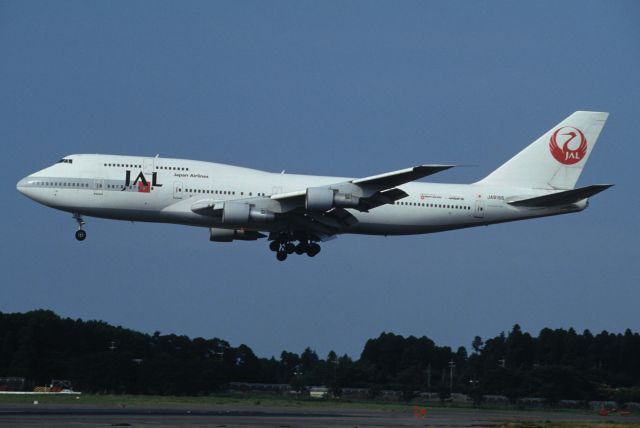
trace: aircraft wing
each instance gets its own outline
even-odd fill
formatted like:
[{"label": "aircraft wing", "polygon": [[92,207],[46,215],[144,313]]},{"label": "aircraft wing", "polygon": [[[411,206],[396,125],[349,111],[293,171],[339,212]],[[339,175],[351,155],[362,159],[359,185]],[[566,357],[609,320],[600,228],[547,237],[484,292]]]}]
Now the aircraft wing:
[{"label": "aircraft wing", "polygon": [[[392,204],[396,201],[409,196],[404,191],[395,187],[453,167],[453,165],[420,165],[400,170],[323,186],[309,188],[302,190],[273,195],[269,198],[278,204],[281,213],[280,217],[288,220],[293,227],[308,233],[312,233],[322,240],[339,233],[346,228],[358,222],[356,217],[348,209],[366,212],[377,207],[387,204]],[[334,203],[325,205],[313,203],[312,198],[320,196],[326,200],[332,199]]]},{"label": "aircraft wing", "polygon": [[341,208],[335,208],[323,213],[306,213],[300,212],[288,213],[286,216],[290,229],[298,231],[315,236],[318,240],[323,241],[331,239],[343,229],[348,226],[357,223],[357,219],[350,213],[346,210]]},{"label": "aircraft wing", "polygon": [[329,189],[335,192],[356,197],[360,201],[354,206],[346,206],[363,212],[385,204],[391,204],[397,200],[409,196],[403,191],[395,187],[451,168],[455,165],[420,165],[417,166],[367,177],[355,179],[330,185],[273,195],[271,199],[279,202],[283,207],[283,211],[292,210],[304,206],[311,189]]},{"label": "aircraft wing", "polygon": [[392,204],[397,200],[407,197],[407,193],[396,186],[422,178],[453,167],[453,165],[421,165],[368,177],[278,194],[265,197],[256,197],[227,201],[208,199],[200,199],[191,205],[191,211],[198,214],[222,218],[226,203],[247,204],[257,210],[263,210],[275,213],[282,227],[313,235],[323,240],[341,232],[345,228],[357,223],[357,219],[348,209],[365,212],[386,204]]}]

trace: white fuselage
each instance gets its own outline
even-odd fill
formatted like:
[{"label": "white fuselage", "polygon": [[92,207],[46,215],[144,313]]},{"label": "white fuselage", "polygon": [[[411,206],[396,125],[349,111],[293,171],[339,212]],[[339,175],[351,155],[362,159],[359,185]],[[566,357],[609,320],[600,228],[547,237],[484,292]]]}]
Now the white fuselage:
[{"label": "white fuselage", "polygon": [[[343,177],[316,176],[276,173],[202,161],[110,155],[73,155],[60,162],[26,177],[18,183],[18,190],[37,202],[53,208],[77,214],[112,219],[172,223],[195,226],[225,228],[220,219],[195,213],[191,208],[198,200],[231,201],[287,193],[349,180]],[[586,207],[586,201],[563,206],[537,208],[512,206],[505,202],[510,198],[546,195],[552,191],[481,184],[439,184],[414,182],[397,186],[409,195],[391,204],[383,205],[366,212],[351,209],[347,210],[359,221],[345,228],[339,233],[352,233],[386,235],[427,233],[579,211]],[[271,231],[272,225],[266,224],[247,224],[242,228]]]}]

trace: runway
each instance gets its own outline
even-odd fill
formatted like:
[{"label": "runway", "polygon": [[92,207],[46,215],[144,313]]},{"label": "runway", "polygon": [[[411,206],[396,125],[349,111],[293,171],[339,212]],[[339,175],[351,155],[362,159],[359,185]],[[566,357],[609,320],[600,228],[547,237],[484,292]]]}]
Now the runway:
[{"label": "runway", "polygon": [[116,408],[92,406],[81,406],[50,405],[46,406],[0,406],[0,427],[49,427],[53,428],[110,427],[149,427],[164,428],[200,426],[238,428],[249,427],[289,428],[302,427],[326,427],[343,428],[366,427],[499,427],[508,421],[595,422],[611,421],[640,424],[640,417],[634,415],[625,417],[616,415],[604,418],[592,413],[579,413],[540,411],[520,411],[467,409],[427,408],[425,416],[415,415],[413,408],[408,407],[406,411],[399,410],[335,409],[301,408],[267,408],[256,410],[215,408],[191,409],[184,407],[162,408]]}]

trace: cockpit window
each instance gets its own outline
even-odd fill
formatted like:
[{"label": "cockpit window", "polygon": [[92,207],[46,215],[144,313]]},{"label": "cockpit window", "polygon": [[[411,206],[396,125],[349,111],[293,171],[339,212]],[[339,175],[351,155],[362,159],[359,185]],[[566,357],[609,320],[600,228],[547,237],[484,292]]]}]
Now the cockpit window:
[{"label": "cockpit window", "polygon": [[68,159],[64,158],[60,160],[56,163],[69,163],[69,164],[73,163],[73,160],[72,159]]}]

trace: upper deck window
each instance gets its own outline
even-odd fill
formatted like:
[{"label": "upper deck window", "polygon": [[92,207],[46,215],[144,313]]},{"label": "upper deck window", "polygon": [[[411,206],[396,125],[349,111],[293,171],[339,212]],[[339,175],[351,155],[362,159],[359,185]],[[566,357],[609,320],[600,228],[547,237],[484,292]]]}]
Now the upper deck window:
[{"label": "upper deck window", "polygon": [[56,163],[67,163],[71,164],[73,161],[72,159],[68,159],[64,158],[60,160]]}]

